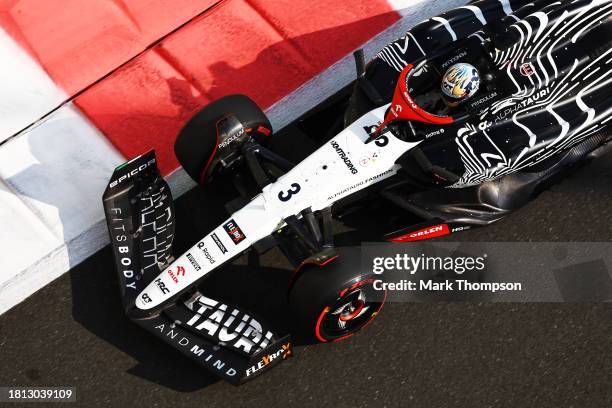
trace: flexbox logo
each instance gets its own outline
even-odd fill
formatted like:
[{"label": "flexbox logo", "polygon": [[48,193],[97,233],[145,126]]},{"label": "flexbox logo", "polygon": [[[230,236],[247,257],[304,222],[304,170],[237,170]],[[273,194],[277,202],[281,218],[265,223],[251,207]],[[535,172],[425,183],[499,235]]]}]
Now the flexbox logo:
[{"label": "flexbox logo", "polygon": [[272,362],[276,360],[278,361],[279,357],[282,357],[283,360],[289,357],[291,357],[292,353],[291,342],[287,342],[286,344],[282,344],[280,349],[273,353],[265,355],[258,363],[247,369],[246,376],[248,377],[254,374],[270,364]]}]

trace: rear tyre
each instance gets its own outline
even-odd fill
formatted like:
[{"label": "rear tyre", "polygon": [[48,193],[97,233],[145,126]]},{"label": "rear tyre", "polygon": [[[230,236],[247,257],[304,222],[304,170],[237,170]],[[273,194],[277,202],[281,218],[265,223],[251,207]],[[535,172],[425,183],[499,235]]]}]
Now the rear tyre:
[{"label": "rear tyre", "polygon": [[360,269],[360,259],[359,250],[352,248],[343,248],[338,250],[340,257],[321,266],[313,264],[305,265],[297,271],[298,275],[289,291],[289,302],[295,322],[296,330],[309,341],[322,342],[333,342],[343,340],[353,335],[366,326],[378,315],[386,298],[386,291],[374,290],[374,282],[382,278],[370,272],[363,273]]},{"label": "rear tyre", "polygon": [[259,142],[263,142],[271,135],[272,127],[264,112],[248,97],[244,95],[231,95],[222,98],[208,105],[190,119],[180,132],[175,142],[174,150],[179,163],[196,183],[201,184],[203,179],[203,175],[216,150],[217,144],[217,124],[220,119],[229,115],[234,115],[240,122],[248,133]]}]

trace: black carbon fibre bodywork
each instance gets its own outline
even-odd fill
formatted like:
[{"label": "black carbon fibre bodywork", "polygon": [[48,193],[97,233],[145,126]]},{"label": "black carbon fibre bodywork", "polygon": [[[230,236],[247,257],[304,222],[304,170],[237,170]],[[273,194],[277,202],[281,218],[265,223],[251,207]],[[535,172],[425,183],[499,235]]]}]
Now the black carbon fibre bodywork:
[{"label": "black carbon fibre bodywork", "polygon": [[[481,79],[480,92],[460,108],[443,114],[453,116],[453,123],[443,125],[415,122],[398,124],[398,132],[411,140],[423,140],[421,144],[399,160],[406,180],[397,182],[385,194],[392,201],[422,217],[443,222],[470,225],[483,225],[497,220],[528,202],[554,175],[585,158],[588,153],[609,141],[612,92],[610,88],[612,69],[612,2],[587,0],[552,2],[503,1],[481,0],[424,22],[412,29],[403,37],[385,47],[368,66],[362,80],[373,86],[386,104],[390,101],[399,73],[410,63],[416,71],[408,87],[417,104],[424,93],[435,91],[445,70],[456,63],[467,62],[479,68]],[[345,119],[347,123],[380,104],[370,98],[362,85],[357,81]],[[510,16],[504,13],[509,6],[514,11]]]}]

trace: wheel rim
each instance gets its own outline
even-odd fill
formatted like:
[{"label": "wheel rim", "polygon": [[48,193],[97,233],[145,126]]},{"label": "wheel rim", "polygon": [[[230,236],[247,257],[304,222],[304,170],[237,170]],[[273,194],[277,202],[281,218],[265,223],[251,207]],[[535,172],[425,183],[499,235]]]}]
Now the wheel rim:
[{"label": "wheel rim", "polygon": [[356,300],[352,301],[344,306],[343,306],[341,310],[336,311],[334,314],[339,314],[339,320],[346,322],[352,320],[358,317],[362,312],[366,312],[368,307],[370,306],[366,306],[366,302],[358,297]]},{"label": "wheel rim", "polygon": [[339,341],[351,336],[364,327],[373,319],[374,319],[382,307],[386,296],[386,291],[382,301],[375,299],[380,299],[380,292],[374,290],[373,285],[374,280],[370,279],[357,282],[351,286],[342,290],[337,300],[331,305],[325,308],[320,315],[315,330],[316,337],[322,342],[333,341]]}]

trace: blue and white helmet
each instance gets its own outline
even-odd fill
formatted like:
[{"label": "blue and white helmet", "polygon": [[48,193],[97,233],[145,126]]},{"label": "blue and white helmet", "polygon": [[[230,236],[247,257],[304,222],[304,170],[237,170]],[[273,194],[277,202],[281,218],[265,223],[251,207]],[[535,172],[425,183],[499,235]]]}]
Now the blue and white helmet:
[{"label": "blue and white helmet", "polygon": [[478,91],[480,83],[480,76],[478,71],[473,65],[466,63],[458,63],[450,68],[443,77],[442,84],[442,91],[449,101],[454,102],[462,102],[470,98]]}]

